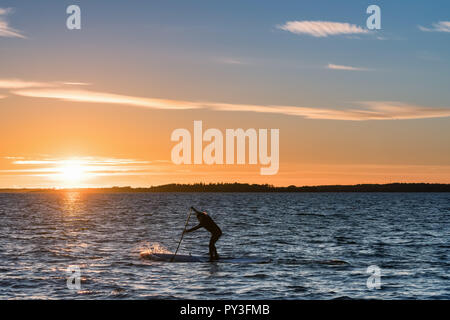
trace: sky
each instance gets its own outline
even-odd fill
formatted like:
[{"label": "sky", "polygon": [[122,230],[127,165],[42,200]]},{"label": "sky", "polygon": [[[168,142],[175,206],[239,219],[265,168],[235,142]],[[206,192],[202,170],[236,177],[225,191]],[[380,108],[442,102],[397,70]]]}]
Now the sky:
[{"label": "sky", "polygon": [[[2,0],[0,4],[0,188],[146,186],[170,183],[223,182],[269,183],[278,186],[407,182],[450,183],[450,3],[446,1],[179,1],[43,1]],[[192,132],[194,120],[201,120],[204,128],[231,129],[279,129],[279,171],[273,175],[260,175],[261,164],[251,165],[177,165],[172,162],[171,151],[175,144],[170,138],[174,129],[185,128]],[[68,30],[66,8],[74,3],[81,8],[81,30]],[[366,25],[368,5],[377,4],[381,10],[381,30],[369,30]]]}]

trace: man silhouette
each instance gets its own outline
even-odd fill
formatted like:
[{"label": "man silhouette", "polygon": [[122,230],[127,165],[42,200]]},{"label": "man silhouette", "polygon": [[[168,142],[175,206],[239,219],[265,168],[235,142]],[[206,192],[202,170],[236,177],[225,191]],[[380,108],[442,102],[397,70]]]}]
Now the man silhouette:
[{"label": "man silhouette", "polygon": [[202,227],[203,227],[211,233],[211,238],[209,244],[209,255],[211,261],[220,259],[216,249],[215,244],[222,234],[222,231],[209,215],[205,212],[199,211],[193,207],[190,208],[195,211],[199,224],[192,228],[184,231],[184,233],[189,233],[194,231]]}]

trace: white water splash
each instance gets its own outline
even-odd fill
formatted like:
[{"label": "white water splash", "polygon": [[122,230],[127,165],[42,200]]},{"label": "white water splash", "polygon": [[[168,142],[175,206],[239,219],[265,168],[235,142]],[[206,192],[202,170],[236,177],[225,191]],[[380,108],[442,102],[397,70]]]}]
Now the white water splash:
[{"label": "white water splash", "polygon": [[139,247],[140,257],[145,256],[157,253],[169,254],[173,253],[172,252],[158,242],[146,242]]}]

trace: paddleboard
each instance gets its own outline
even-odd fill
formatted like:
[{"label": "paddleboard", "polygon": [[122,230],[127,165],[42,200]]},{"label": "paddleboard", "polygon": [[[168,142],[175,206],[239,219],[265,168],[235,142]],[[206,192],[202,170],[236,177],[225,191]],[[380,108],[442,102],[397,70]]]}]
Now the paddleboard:
[{"label": "paddleboard", "polygon": [[[173,254],[159,253],[147,253],[141,254],[141,258],[142,258],[154,261],[169,262],[210,262],[209,257],[203,256],[182,255],[178,255],[174,256]],[[270,259],[258,257],[248,257],[238,258],[224,257],[212,262],[227,263],[266,263],[270,262]]]}]

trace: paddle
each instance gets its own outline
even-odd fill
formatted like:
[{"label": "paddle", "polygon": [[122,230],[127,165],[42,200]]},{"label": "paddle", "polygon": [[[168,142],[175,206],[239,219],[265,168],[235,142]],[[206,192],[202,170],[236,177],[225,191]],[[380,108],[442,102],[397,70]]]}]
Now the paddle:
[{"label": "paddle", "polygon": [[171,262],[173,262],[173,260],[177,254],[179,248],[185,233],[186,228],[188,224],[192,211],[192,209],[190,209],[189,212],[189,214],[185,224],[184,229],[179,242],[178,245],[178,246],[175,252],[170,261]]}]

